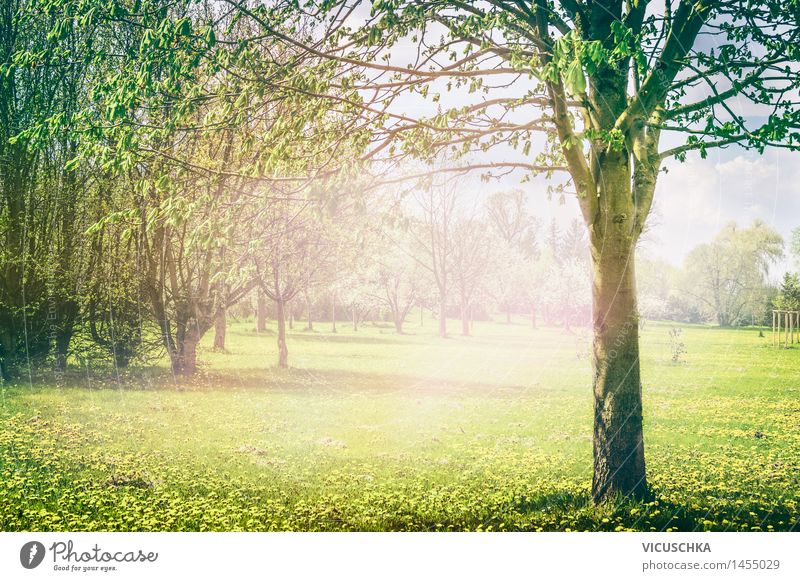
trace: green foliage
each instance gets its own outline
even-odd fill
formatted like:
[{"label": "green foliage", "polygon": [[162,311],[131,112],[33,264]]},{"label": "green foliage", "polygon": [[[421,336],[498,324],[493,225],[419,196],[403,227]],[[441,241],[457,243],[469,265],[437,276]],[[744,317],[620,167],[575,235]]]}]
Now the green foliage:
[{"label": "green foliage", "polygon": [[770,268],[783,255],[784,241],[780,235],[761,221],[756,221],[750,228],[740,228],[734,223],[728,224],[711,243],[698,246],[686,258],[680,287],[681,293],[711,320],[725,326],[750,322],[754,318],[760,321],[767,291],[766,278]]},{"label": "green foliage", "polygon": [[792,273],[785,273],[780,288],[780,292],[778,296],[773,299],[773,305],[775,309],[790,310],[796,310],[800,309],[800,275]]},{"label": "green foliage", "polygon": [[790,245],[790,253],[794,260],[796,265],[800,268],[800,227],[793,229],[791,236]]}]

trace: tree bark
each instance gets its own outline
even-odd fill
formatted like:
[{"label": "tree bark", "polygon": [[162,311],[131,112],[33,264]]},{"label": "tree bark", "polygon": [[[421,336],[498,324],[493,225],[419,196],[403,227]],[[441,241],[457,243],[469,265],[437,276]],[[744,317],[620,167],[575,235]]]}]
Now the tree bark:
[{"label": "tree bark", "polygon": [[215,330],[214,343],[213,345],[215,350],[225,350],[226,330],[226,310],[223,306],[217,309],[214,322]]},{"label": "tree bark", "polygon": [[185,340],[184,346],[183,363],[183,376],[191,376],[195,374],[197,369],[197,348],[198,340],[195,333],[190,333]]},{"label": "tree bark", "polygon": [[197,369],[197,346],[200,336],[196,329],[190,328],[186,330],[184,337],[179,340],[170,353],[172,371],[175,376],[189,377],[195,374]]},{"label": "tree bark", "polygon": [[278,332],[277,334],[278,356],[278,366],[281,368],[288,368],[288,349],[286,339],[286,324],[285,301],[279,299],[276,302],[276,311]]},{"label": "tree bark", "polygon": [[[634,242],[629,235],[609,232],[593,245],[593,315],[594,336],[593,355],[594,425],[593,445],[594,471],[592,490],[593,500],[598,503],[624,496],[642,499],[647,493],[642,423],[642,407],[638,335],[639,331],[634,266]],[[623,229],[611,227],[614,231]]]},{"label": "tree bark", "polygon": [[463,336],[470,336],[470,327],[469,310],[468,306],[462,304],[461,309],[462,333]]}]

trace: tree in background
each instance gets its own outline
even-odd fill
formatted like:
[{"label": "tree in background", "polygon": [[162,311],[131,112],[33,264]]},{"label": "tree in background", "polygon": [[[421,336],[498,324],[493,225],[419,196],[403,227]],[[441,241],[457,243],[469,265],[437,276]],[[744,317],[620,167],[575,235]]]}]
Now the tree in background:
[{"label": "tree in background", "polygon": [[675,288],[679,274],[678,269],[662,260],[649,257],[640,252],[636,256],[637,291],[640,298],[639,303],[640,314],[646,319],[669,320],[673,314],[670,305],[670,301],[675,295]]},{"label": "tree in background", "polygon": [[452,256],[454,251],[453,241],[454,231],[458,220],[459,182],[451,180],[440,183],[431,183],[413,193],[414,206],[410,211],[410,222],[409,232],[413,238],[411,254],[421,267],[430,274],[438,292],[438,306],[439,336],[443,338],[447,337],[447,328],[446,317],[452,290],[453,268]]},{"label": "tree in background", "polygon": [[510,324],[512,311],[516,308],[530,306],[532,320],[535,327],[536,303],[538,299],[538,279],[530,277],[532,264],[541,258],[537,239],[539,223],[528,211],[526,194],[521,190],[495,192],[486,199],[485,207],[491,233],[495,236],[496,240],[490,243],[490,294],[494,296],[501,310],[506,313],[506,322]]},{"label": "tree in background", "polygon": [[[0,182],[0,378],[17,375],[20,362],[27,360],[28,366],[42,364],[49,359],[56,370],[63,371],[76,325],[83,312],[79,293],[88,263],[82,233],[97,216],[99,190],[110,187],[109,176],[95,167],[71,164],[79,144],[79,133],[65,122],[85,106],[89,87],[109,69],[103,62],[76,56],[76,48],[92,36],[91,31],[81,26],[61,26],[58,15],[37,12],[30,0],[8,0],[0,6]],[[101,51],[106,45],[103,39],[95,39]]]},{"label": "tree in background", "polygon": [[490,236],[486,223],[478,216],[461,216],[453,227],[452,236],[452,277],[459,304],[459,312],[462,323],[462,336],[469,336],[471,328],[473,301],[477,293],[484,283],[486,275],[490,268],[488,263],[490,255]]},{"label": "tree in background", "polygon": [[783,238],[761,221],[757,221],[749,228],[740,228],[734,223],[729,224],[709,243],[697,247],[686,257],[681,291],[697,304],[699,309],[723,327],[751,321],[754,317],[760,322],[763,318],[763,306],[765,302],[766,282],[770,267],[783,256]]},{"label": "tree in background", "polygon": [[793,258],[795,262],[795,266],[800,270],[800,227],[793,229],[791,234],[790,247],[790,253]]},{"label": "tree in background", "polygon": [[385,256],[377,266],[376,278],[375,282],[380,292],[380,300],[389,311],[397,334],[403,334],[403,326],[410,311],[418,299],[417,288],[421,273],[417,264],[396,255],[392,256]]},{"label": "tree in background", "polygon": [[786,310],[796,310],[800,309],[800,275],[792,273],[785,273],[780,288],[778,296],[773,299],[772,304],[775,309]]}]

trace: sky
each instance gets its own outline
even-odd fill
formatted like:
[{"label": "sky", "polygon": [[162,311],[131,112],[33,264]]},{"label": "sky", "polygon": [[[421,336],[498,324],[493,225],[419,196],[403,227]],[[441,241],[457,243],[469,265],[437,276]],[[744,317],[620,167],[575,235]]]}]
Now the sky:
[{"label": "sky", "polygon": [[[653,210],[639,248],[646,255],[679,266],[688,253],[698,245],[712,240],[725,224],[734,221],[741,226],[747,226],[759,218],[780,233],[788,243],[792,229],[800,227],[800,153],[774,149],[767,150],[762,157],[737,146],[722,150],[711,150],[705,161],[696,153],[690,153],[684,163],[669,159],[665,164],[666,172],[659,175]],[[546,224],[555,219],[563,228],[580,215],[576,199],[569,197],[563,205],[547,199],[547,182],[540,179],[523,185],[518,179],[508,178],[502,182],[482,185],[487,193],[494,189],[520,188],[528,192],[530,210]],[[781,276],[790,266],[788,259],[773,269],[773,277]]]},{"label": "sky", "polygon": [[[644,244],[647,251],[677,265],[695,245],[711,240],[727,222],[734,221],[743,226],[751,224],[756,218],[762,220],[780,233],[788,243],[792,229],[800,227],[800,153],[776,149],[767,150],[763,156],[736,148],[711,153],[705,161],[695,155],[682,164],[672,160],[668,165],[669,173],[662,175],[658,185],[652,230]],[[788,265],[787,261],[774,272],[785,270]]]}]

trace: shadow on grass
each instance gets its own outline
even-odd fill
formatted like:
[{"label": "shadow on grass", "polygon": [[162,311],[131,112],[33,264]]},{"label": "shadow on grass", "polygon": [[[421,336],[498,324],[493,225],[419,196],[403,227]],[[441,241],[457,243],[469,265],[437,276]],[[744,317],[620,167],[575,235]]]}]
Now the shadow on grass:
[{"label": "shadow on grass", "polygon": [[48,375],[35,376],[31,386],[26,381],[7,386],[8,393],[23,393],[27,391],[66,390],[172,391],[187,392],[222,391],[288,391],[311,394],[318,393],[384,393],[399,392],[423,394],[453,394],[478,392],[487,397],[508,397],[509,391],[522,391],[531,387],[521,385],[499,386],[490,382],[476,381],[457,381],[406,374],[392,374],[309,368],[293,368],[283,369],[273,367],[269,368],[243,368],[227,372],[223,371],[201,370],[191,378],[174,378],[167,369],[150,369],[142,373],[131,372],[118,378],[112,374],[104,376],[92,377],[90,382],[78,371],[71,371],[65,374],[58,385],[54,385]]},{"label": "shadow on grass", "polygon": [[305,342],[335,343],[340,344],[374,344],[388,345],[401,344],[404,342],[398,337],[376,337],[373,335],[365,336],[334,334],[324,333],[326,334],[314,334],[308,331],[302,332],[303,331],[290,333],[290,339],[294,341]]}]

